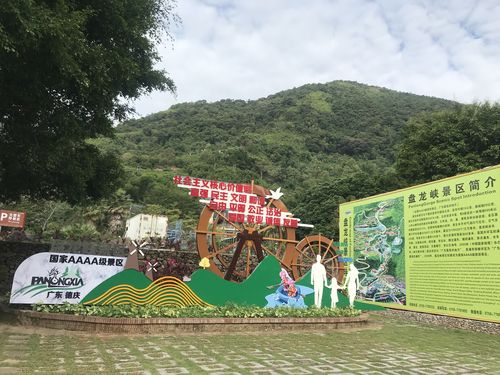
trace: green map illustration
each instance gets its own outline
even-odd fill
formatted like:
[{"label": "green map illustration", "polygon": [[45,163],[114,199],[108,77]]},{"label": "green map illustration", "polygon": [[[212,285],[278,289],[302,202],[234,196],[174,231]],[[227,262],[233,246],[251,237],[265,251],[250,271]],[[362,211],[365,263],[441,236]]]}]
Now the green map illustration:
[{"label": "green map illustration", "polygon": [[404,216],[403,197],[399,197],[355,207],[354,212],[354,263],[359,271],[360,287],[357,298],[378,302],[386,302],[402,304],[406,304],[405,266],[404,257]]}]

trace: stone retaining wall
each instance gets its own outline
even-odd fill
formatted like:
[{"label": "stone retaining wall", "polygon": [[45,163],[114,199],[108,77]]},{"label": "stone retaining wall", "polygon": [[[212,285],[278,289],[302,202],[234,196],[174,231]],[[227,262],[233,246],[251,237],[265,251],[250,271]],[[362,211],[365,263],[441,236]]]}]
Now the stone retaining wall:
[{"label": "stone retaining wall", "polygon": [[[3,256],[0,266],[0,297],[11,291],[14,274],[17,268],[25,259],[34,254],[44,252],[54,252],[97,255],[106,256],[127,256],[128,250],[124,245],[87,241],[53,240],[49,243],[0,241],[0,252]],[[176,251],[170,250],[152,251],[145,251],[147,256],[153,259],[158,259],[162,264],[169,259],[174,259],[178,264],[184,266],[180,268],[182,274],[175,273],[179,267],[176,267],[170,274],[165,269],[160,276],[168,274],[182,278],[185,275],[189,275],[198,268],[199,256],[197,252],[189,251]]]},{"label": "stone retaining wall", "polygon": [[127,255],[127,246],[120,244],[103,242],[80,240],[72,240],[52,239],[50,242],[50,251],[58,253],[66,253],[87,254],[91,255],[114,256],[122,257]]},{"label": "stone retaining wall", "polygon": [[368,324],[368,315],[363,313],[360,317],[338,318],[149,318],[145,319],[137,318],[111,318],[91,316],[80,316],[37,312],[21,310],[15,313],[18,321],[21,325],[47,328],[100,333],[117,333],[140,334],[212,332],[226,333],[231,332],[288,331],[316,330],[321,331],[343,328],[362,327]]},{"label": "stone retaining wall", "polygon": [[2,296],[11,291],[14,274],[17,268],[24,260],[32,255],[37,253],[50,251],[50,245],[40,243],[18,242],[0,241],[0,254],[2,254],[2,259],[0,262],[0,294]]},{"label": "stone retaining wall", "polygon": [[431,324],[443,327],[463,329],[491,334],[500,335],[500,323],[482,321],[448,316],[403,310],[389,309],[385,309],[387,310],[374,312],[375,314],[395,317],[403,319],[406,321],[413,321],[417,323]]}]

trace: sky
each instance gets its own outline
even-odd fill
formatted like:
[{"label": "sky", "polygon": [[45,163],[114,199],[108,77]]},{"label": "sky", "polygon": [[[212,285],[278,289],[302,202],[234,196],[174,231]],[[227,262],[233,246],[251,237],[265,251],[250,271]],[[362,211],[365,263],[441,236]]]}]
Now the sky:
[{"label": "sky", "polygon": [[348,80],[417,94],[440,97],[467,103],[487,100],[500,101],[500,0],[433,0],[380,0],[178,0],[176,10],[183,23],[171,29],[175,41],[162,43],[158,48],[162,60],[156,67],[166,70],[177,86],[176,96],[166,91],[143,96],[134,102],[137,117],[168,109],[172,104],[202,100],[239,99],[250,100],[268,96],[277,92],[310,83],[324,83],[336,80]]}]

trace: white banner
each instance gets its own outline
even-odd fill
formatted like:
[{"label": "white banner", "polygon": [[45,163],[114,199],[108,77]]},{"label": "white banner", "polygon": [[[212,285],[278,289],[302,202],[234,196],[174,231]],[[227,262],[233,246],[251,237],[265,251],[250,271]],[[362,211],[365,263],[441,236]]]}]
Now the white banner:
[{"label": "white banner", "polygon": [[46,252],[33,255],[22,262],[15,272],[10,299],[10,303],[17,304],[34,304],[38,303],[45,304],[79,303],[87,294],[103,281],[123,270],[126,258],[62,253],[51,253]]}]

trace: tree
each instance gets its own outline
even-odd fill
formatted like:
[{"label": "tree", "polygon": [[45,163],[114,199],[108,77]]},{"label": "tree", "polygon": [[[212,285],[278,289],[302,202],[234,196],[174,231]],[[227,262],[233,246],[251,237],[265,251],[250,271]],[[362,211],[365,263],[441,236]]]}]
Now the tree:
[{"label": "tree", "polygon": [[360,171],[349,176],[328,180],[309,188],[301,194],[302,198],[293,210],[294,214],[301,219],[302,222],[315,225],[314,231],[325,235],[328,237],[338,239],[339,215],[339,205],[342,203],[370,196],[378,193],[384,188],[379,186],[375,175]]},{"label": "tree", "polygon": [[152,67],[159,58],[155,46],[167,32],[171,21],[175,21],[170,0],[2,0],[0,7],[0,199],[16,199],[21,194],[28,194],[33,197],[62,198],[72,202],[109,195],[115,190],[121,169],[118,159],[112,153],[104,154],[85,140],[113,134],[113,122],[124,119],[132,110],[126,101],[157,89],[175,90],[174,82],[163,72]]},{"label": "tree", "polygon": [[80,223],[82,218],[82,209],[78,207],[72,206],[66,202],[58,201],[53,201],[41,199],[35,201],[27,197],[23,197],[16,202],[8,204],[2,208],[17,211],[28,211],[26,219],[25,228],[27,234],[41,238],[45,235],[47,238],[58,237],[62,227],[65,225],[72,225]]},{"label": "tree", "polygon": [[483,103],[456,107],[452,109],[418,116],[410,120],[405,127],[405,136],[397,154],[396,167],[401,177],[412,183],[417,183],[439,179],[475,170],[500,163],[500,104]]},{"label": "tree", "polygon": [[124,222],[130,210],[132,203],[132,199],[121,189],[119,189],[109,197],[100,201],[96,202],[92,205],[85,207],[83,215],[101,234],[107,232],[113,235],[122,235],[124,230]]}]

